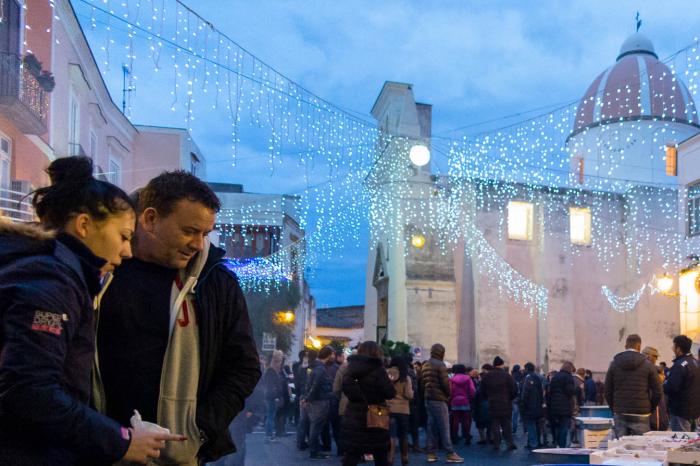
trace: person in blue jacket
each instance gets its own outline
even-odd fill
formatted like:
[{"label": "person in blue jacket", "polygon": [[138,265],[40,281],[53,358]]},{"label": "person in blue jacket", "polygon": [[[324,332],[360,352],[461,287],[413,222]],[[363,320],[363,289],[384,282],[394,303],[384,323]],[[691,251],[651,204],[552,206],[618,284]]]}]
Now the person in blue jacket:
[{"label": "person in blue jacket", "polygon": [[182,440],[181,436],[126,428],[89,407],[92,368],[94,359],[95,335],[93,303],[101,288],[101,277],[131,255],[130,241],[135,225],[135,213],[129,197],[118,187],[92,177],[92,161],[84,156],[56,159],[47,169],[52,184],[34,192],[33,205],[42,225],[0,222],[0,465],[92,465],[109,464],[121,460],[143,463],[157,456],[167,440]]}]

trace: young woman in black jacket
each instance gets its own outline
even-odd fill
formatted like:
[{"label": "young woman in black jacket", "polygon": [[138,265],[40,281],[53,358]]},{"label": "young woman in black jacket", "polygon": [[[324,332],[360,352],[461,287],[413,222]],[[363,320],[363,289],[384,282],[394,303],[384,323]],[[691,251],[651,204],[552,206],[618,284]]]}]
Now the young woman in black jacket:
[{"label": "young woman in black jacket", "polygon": [[348,399],[348,405],[343,418],[341,430],[344,443],[345,455],[343,461],[343,466],[356,466],[360,461],[363,454],[369,453],[373,455],[376,466],[388,466],[388,455],[390,447],[390,439],[389,430],[367,427],[367,419],[368,405],[386,405],[387,401],[396,396],[396,391],[383,365],[383,354],[376,342],[366,341],[359,346],[357,355],[349,357],[347,369],[343,377],[343,392]]},{"label": "young woman in black jacket", "polygon": [[94,361],[95,331],[93,303],[101,288],[101,276],[120,264],[122,259],[131,255],[130,241],[135,225],[134,208],[128,196],[119,187],[92,178],[92,161],[85,157],[58,158],[47,168],[52,185],[34,192],[33,204],[42,226],[0,222],[0,395],[0,464],[24,465],[47,464],[55,465],[110,464],[120,460],[144,463],[158,455],[166,440],[182,438],[176,435],[149,433],[127,429],[90,408],[90,376]]}]

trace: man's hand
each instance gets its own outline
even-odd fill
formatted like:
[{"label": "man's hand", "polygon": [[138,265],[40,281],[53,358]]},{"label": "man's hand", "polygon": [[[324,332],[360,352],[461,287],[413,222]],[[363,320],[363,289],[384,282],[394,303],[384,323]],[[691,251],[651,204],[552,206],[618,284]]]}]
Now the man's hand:
[{"label": "man's hand", "polygon": [[160,450],[164,448],[166,441],[185,441],[186,437],[178,434],[158,433],[141,430],[136,430],[130,427],[131,441],[128,450],[122,459],[126,461],[130,461],[145,464],[152,458],[158,458],[160,455]]}]

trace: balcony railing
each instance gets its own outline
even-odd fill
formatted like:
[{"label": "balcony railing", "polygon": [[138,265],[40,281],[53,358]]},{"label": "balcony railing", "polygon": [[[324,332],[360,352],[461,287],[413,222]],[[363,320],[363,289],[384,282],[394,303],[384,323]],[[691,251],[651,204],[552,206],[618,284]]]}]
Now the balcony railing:
[{"label": "balcony railing", "polygon": [[35,220],[34,211],[31,201],[31,196],[27,196],[27,193],[10,189],[0,188],[0,218],[4,217],[16,222],[30,222]]},{"label": "balcony railing", "polygon": [[0,53],[0,112],[4,113],[24,134],[42,134],[46,132],[47,117],[49,102],[48,92],[41,87],[37,79],[27,68],[23,66],[21,58],[17,55],[9,53]]}]

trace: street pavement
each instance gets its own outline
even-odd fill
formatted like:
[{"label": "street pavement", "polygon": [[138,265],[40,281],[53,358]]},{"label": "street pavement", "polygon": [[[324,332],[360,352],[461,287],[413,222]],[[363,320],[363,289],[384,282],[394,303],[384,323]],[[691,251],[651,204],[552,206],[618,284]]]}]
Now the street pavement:
[{"label": "street pavement", "polygon": [[[341,457],[334,456],[327,460],[311,460],[307,451],[302,452],[297,450],[295,446],[295,436],[291,434],[280,438],[276,442],[270,443],[265,441],[265,436],[261,431],[248,434],[246,442],[247,448],[246,466],[299,466],[303,465],[336,466],[341,465]],[[456,447],[458,454],[466,459],[464,464],[473,465],[495,466],[499,465],[530,466],[538,463],[534,455],[524,448],[525,438],[519,431],[515,438],[519,449],[512,452],[506,451],[504,445],[499,453],[493,451],[491,446],[482,446],[473,444],[469,447],[460,442]],[[428,465],[425,454],[412,454],[409,460],[409,465]],[[439,453],[439,462],[434,465],[444,464],[444,453]],[[393,463],[397,466],[401,465],[398,456]],[[371,462],[364,465],[374,465]]]}]

